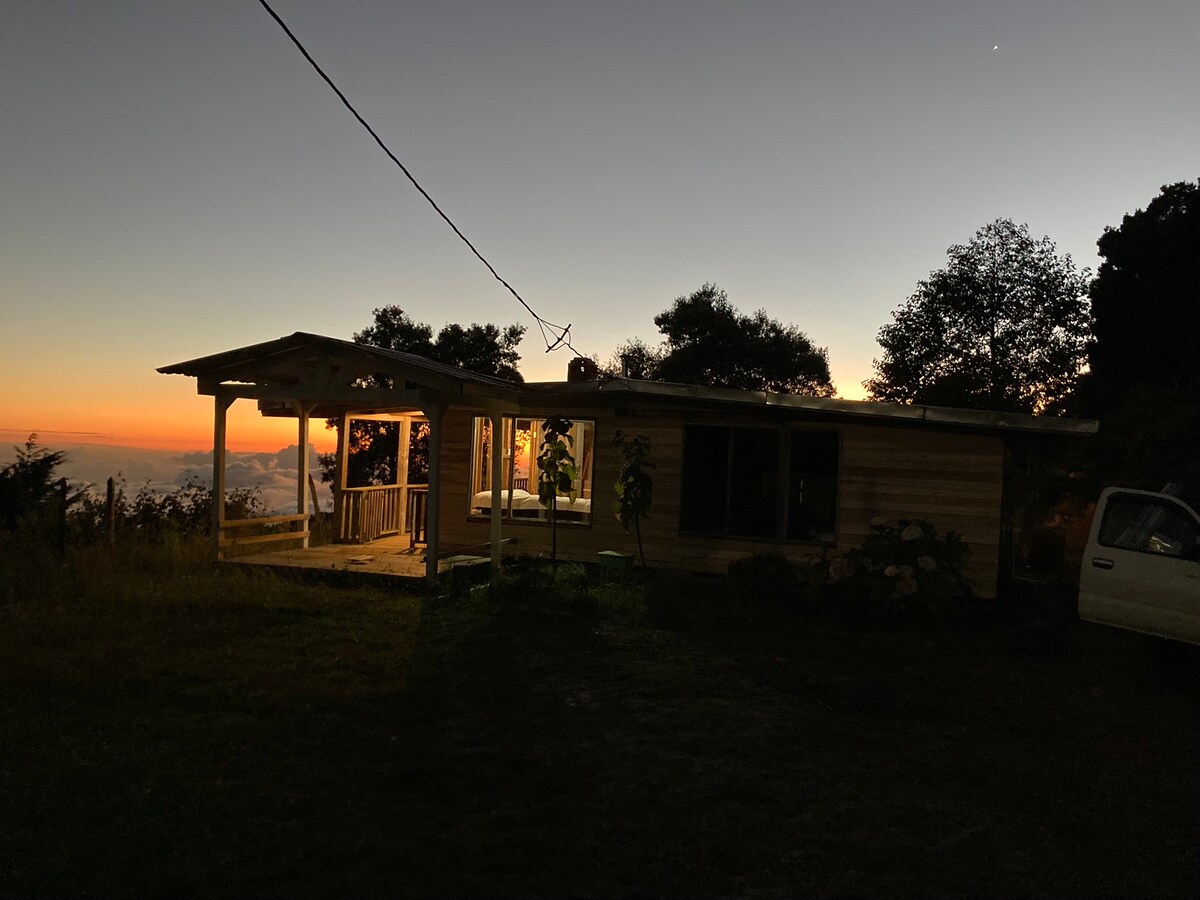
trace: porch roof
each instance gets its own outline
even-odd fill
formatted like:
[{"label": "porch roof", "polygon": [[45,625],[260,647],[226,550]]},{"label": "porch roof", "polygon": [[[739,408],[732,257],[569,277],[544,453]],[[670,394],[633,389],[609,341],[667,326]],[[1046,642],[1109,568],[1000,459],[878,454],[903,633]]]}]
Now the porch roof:
[{"label": "porch roof", "polygon": [[[291,335],[157,368],[157,372],[197,377],[199,394],[257,399],[266,414],[273,412],[272,403],[281,404],[278,411],[289,415],[290,404],[298,401],[315,405],[317,414],[347,411],[421,408],[428,403],[456,403],[517,402],[519,385],[501,378],[478,374],[412,354],[304,332],[296,332]],[[391,380],[392,387],[355,387],[355,382],[378,375]]]}]

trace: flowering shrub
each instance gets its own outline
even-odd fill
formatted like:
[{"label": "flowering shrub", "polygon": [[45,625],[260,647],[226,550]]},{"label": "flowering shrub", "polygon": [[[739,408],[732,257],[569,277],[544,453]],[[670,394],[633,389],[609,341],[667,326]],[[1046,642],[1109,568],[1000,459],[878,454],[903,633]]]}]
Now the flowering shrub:
[{"label": "flowering shrub", "polygon": [[971,591],[962,573],[968,550],[959,533],[950,531],[942,537],[928,520],[902,520],[893,523],[880,517],[871,521],[871,534],[861,545],[829,563],[829,580],[839,594],[857,611],[894,618],[906,618],[944,614]]}]

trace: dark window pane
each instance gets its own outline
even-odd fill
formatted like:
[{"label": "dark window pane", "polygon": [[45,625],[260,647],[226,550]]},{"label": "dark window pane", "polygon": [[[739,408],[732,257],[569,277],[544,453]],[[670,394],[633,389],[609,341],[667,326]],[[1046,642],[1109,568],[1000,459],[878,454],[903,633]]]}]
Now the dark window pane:
[{"label": "dark window pane", "polygon": [[724,427],[702,426],[685,427],[683,461],[681,474],[682,486],[680,526],[682,531],[705,534],[722,534],[726,527],[726,507],[728,490],[730,429]]},{"label": "dark window pane", "polygon": [[791,436],[791,451],[789,477],[787,528],[787,539],[820,542],[831,542],[835,539],[838,467],[838,435],[832,432],[794,431]]},{"label": "dark window pane", "polygon": [[777,429],[733,428],[732,433],[731,452],[728,533],[737,536],[773,538],[777,535],[776,516],[779,487],[780,433]]}]

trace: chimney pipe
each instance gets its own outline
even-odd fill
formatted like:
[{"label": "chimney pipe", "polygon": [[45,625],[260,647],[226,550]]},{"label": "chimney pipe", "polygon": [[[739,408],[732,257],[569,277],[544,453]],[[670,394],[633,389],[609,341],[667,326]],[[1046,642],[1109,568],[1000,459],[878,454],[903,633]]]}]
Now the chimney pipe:
[{"label": "chimney pipe", "polygon": [[568,383],[577,383],[597,380],[599,374],[599,368],[595,361],[587,357],[578,356],[572,359],[568,365],[567,378]]}]

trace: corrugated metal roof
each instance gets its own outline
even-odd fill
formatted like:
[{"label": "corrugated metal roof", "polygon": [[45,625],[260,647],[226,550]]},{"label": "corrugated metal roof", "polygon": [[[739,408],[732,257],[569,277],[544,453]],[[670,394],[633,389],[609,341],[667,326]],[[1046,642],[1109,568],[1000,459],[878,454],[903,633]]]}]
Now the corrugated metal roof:
[{"label": "corrugated metal roof", "polygon": [[524,385],[522,397],[541,396],[548,400],[560,397],[564,400],[588,394],[605,394],[652,399],[673,400],[691,405],[733,405],[751,409],[757,407],[786,411],[808,412],[840,417],[962,427],[985,430],[1084,435],[1098,433],[1097,420],[1078,419],[920,405],[828,398],[650,381],[617,377],[588,383],[543,382]]}]

